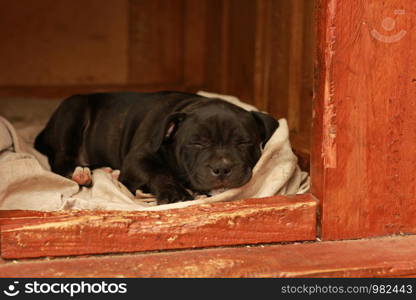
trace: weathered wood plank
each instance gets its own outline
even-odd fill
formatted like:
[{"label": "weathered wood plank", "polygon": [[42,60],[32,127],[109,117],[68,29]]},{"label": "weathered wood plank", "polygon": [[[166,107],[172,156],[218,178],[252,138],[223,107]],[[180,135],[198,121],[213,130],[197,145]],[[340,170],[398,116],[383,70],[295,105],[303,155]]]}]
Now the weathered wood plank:
[{"label": "weathered wood plank", "polygon": [[415,38],[410,31],[415,25],[416,2],[411,0],[395,0],[387,1],[365,0],[344,1],[334,0],[322,0],[320,25],[319,44],[320,71],[317,95],[322,98],[317,100],[314,122],[314,142],[319,147],[314,150],[312,167],[313,193],[322,202],[322,238],[327,239],[347,239],[401,233],[416,233],[416,175],[416,149],[414,145],[416,138],[416,92],[415,85],[416,63]]},{"label": "weathered wood plank", "polygon": [[311,139],[313,142],[311,145],[310,169],[311,179],[311,193],[319,199],[323,199],[323,182],[324,178],[323,157],[323,118],[324,112],[325,84],[329,75],[329,66],[331,61],[328,56],[327,58],[330,47],[330,41],[329,37],[330,33],[328,31],[331,27],[327,24],[331,21],[330,18],[328,5],[326,1],[321,0],[316,3],[316,18],[315,22],[317,29],[317,43],[316,45],[317,49],[315,58],[314,91],[313,106],[311,130]]},{"label": "weathered wood plank", "polygon": [[0,260],[0,277],[155,277],[410,277],[416,275],[416,236],[407,237],[393,237],[364,240],[325,242],[264,246],[224,248],[180,251],[160,253],[140,254],[129,254],[113,256],[101,256],[95,257],[46,260],[40,259],[9,262]]},{"label": "weathered wood plank", "polygon": [[127,252],[154,250],[188,248],[230,245],[264,243],[286,241],[315,240],[316,210],[317,202],[308,195],[290,197],[279,196],[259,199],[250,199],[225,203],[192,206],[185,208],[154,212],[86,212],[54,213],[41,217],[34,216],[1,218],[1,257],[6,258],[17,258]]}]

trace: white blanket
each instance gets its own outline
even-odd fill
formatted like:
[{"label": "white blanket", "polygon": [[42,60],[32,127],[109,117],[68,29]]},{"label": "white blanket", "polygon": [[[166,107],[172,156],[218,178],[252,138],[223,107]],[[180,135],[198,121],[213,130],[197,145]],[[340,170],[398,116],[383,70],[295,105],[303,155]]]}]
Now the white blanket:
[{"label": "white blanket", "polygon": [[[301,171],[297,164],[297,157],[293,154],[289,140],[289,134],[286,119],[279,119],[279,127],[266,145],[260,159],[253,170],[253,175],[250,181],[240,188],[231,189],[211,197],[199,196],[195,200],[171,204],[157,205],[152,195],[138,192],[136,196],[132,195],[123,185],[102,169],[93,170],[93,186],[89,188],[84,187],[80,188],[78,184],[69,179],[51,172],[46,158],[24,142],[25,138],[33,141],[34,134],[26,129],[18,132],[26,137],[20,137],[13,126],[4,118],[0,116],[0,210],[31,210],[52,211],[68,209],[109,210],[160,210],[184,207],[191,205],[234,200],[240,199],[304,193],[309,190],[309,177],[307,173]],[[239,100],[233,97],[218,95],[226,100],[239,105]],[[215,94],[204,93],[205,96],[219,96]],[[41,129],[38,125],[36,132]],[[251,106],[247,109],[256,109]]]}]

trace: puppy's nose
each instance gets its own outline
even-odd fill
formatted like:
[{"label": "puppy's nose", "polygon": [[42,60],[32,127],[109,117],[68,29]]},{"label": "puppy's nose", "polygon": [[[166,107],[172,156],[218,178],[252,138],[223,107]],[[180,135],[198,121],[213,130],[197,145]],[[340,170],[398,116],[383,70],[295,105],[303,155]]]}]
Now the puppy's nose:
[{"label": "puppy's nose", "polygon": [[232,167],[233,167],[231,163],[227,161],[223,160],[219,162],[211,165],[212,166],[209,166],[211,173],[214,177],[217,177],[221,179],[228,177],[232,172]]},{"label": "puppy's nose", "polygon": [[211,171],[212,175],[218,177],[227,177],[231,172],[231,168],[212,168]]}]

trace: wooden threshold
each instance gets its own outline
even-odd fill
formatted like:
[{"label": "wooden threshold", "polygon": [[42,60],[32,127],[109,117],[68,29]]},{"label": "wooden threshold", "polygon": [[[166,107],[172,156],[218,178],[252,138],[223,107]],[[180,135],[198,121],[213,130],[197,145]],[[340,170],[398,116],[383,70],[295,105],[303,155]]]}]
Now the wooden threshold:
[{"label": "wooden threshold", "polygon": [[112,211],[80,211],[44,213],[38,212],[0,211],[1,256],[8,259],[55,256],[133,252],[140,251],[207,247],[292,241],[316,240],[316,217],[317,201],[310,195],[288,196],[280,196],[192,206],[184,208],[161,211],[132,212]]},{"label": "wooden threshold", "polygon": [[55,258],[51,260],[39,259],[34,259],[19,261],[10,261],[0,260],[0,277],[411,277],[416,275],[416,236],[398,236],[375,239],[326,242],[314,242],[293,244],[192,250],[173,251],[158,253],[152,253],[113,255],[90,257]]}]

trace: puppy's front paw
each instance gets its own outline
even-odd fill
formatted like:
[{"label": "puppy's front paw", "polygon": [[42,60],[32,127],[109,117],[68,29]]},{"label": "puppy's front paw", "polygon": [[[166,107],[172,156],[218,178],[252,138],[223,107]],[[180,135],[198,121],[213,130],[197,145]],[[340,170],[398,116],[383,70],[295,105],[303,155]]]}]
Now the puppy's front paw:
[{"label": "puppy's front paw", "polygon": [[113,169],[109,167],[106,167],[102,168],[103,171],[110,174],[114,180],[118,181],[120,176],[120,170],[117,169],[113,170]]},{"label": "puppy's front paw", "polygon": [[84,186],[91,186],[92,182],[92,177],[90,169],[87,167],[83,167],[77,166],[79,167],[76,167],[72,175],[72,180],[78,183],[79,185]]},{"label": "puppy's front paw", "polygon": [[164,204],[178,202],[190,200],[194,200],[191,194],[182,187],[178,186],[177,186],[168,185],[158,189],[156,192],[156,196],[158,204]]}]

